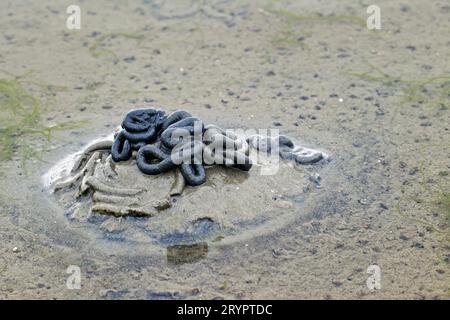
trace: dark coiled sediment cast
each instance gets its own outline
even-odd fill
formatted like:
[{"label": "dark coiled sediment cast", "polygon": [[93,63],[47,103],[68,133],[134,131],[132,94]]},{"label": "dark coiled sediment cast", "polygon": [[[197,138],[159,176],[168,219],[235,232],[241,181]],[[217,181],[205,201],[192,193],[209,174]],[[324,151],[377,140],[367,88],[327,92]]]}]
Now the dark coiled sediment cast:
[{"label": "dark coiled sediment cast", "polygon": [[132,111],[127,114],[122,124],[123,129],[125,130],[124,133],[126,139],[133,143],[150,143],[156,140],[160,129],[166,119],[166,117],[163,111],[155,109],[138,109]]},{"label": "dark coiled sediment cast", "polygon": [[137,151],[149,143],[153,142],[157,139],[159,131],[166,118],[164,111],[153,109],[137,109],[129,112],[125,117],[122,123],[122,130],[115,136],[115,140],[111,150],[112,154],[112,159],[116,162],[125,161],[130,159],[133,151]]},{"label": "dark coiled sediment cast", "polygon": [[298,164],[304,165],[305,164],[312,164],[318,162],[324,158],[324,154],[320,151],[315,150],[295,145],[293,141],[289,138],[285,136],[279,136],[271,138],[263,136],[256,135],[248,138],[247,141],[252,147],[260,151],[270,154],[278,153],[281,159],[286,160],[290,160],[294,161]]},{"label": "dark coiled sediment cast", "polygon": [[112,159],[116,162],[122,161],[126,161],[130,159],[132,155],[132,150],[130,142],[125,138],[124,134],[124,130],[122,130],[117,136],[111,148],[111,153]]},{"label": "dark coiled sediment cast", "polygon": [[[167,116],[163,111],[155,109],[137,109],[129,112],[125,117],[122,123],[123,130],[115,136],[115,140],[112,148],[113,160],[117,162],[129,160],[133,151],[137,151],[136,161],[139,170],[145,174],[157,175],[178,167],[187,184],[191,186],[197,186],[203,184],[206,180],[206,171],[203,164],[210,164],[204,161],[204,151],[209,148],[214,154],[209,156],[209,160],[218,160],[214,163],[247,171],[251,168],[252,164],[248,156],[248,145],[245,141],[241,141],[234,135],[214,126],[209,125],[209,138],[205,138],[207,130],[203,122],[186,111],[182,110],[176,111]],[[212,150],[215,146],[217,150]]]},{"label": "dark coiled sediment cast", "polygon": [[136,160],[137,161],[137,165],[141,172],[151,175],[155,175],[163,173],[168,171],[175,167],[175,166],[171,159],[170,155],[166,154],[160,149],[155,146],[148,145],[139,149]]},{"label": "dark coiled sediment cast", "polygon": [[237,136],[231,133],[226,132],[219,128],[218,127],[209,125],[207,126],[203,136],[205,145],[203,157],[207,164],[222,164],[228,167],[232,167],[244,171],[249,171],[253,164],[248,156],[248,143],[243,140],[239,140]]},{"label": "dark coiled sediment cast", "polygon": [[180,167],[180,170],[187,184],[191,186],[198,186],[202,184],[206,181],[206,172],[204,166],[200,164],[187,164],[183,163]]},{"label": "dark coiled sediment cast", "polygon": [[180,110],[172,113],[168,116],[164,122],[161,127],[161,132],[162,132],[168,128],[171,125],[181,120],[186,118],[191,117],[191,114],[188,112],[184,110]]},{"label": "dark coiled sediment cast", "polygon": [[[204,126],[203,122],[199,119],[195,117],[191,117],[190,114],[184,111],[179,111],[170,115],[162,127],[163,131],[160,138],[162,147],[166,150],[173,150],[176,152],[171,152],[175,162],[180,165],[180,170],[187,184],[191,186],[197,186],[203,184],[206,180],[206,172],[202,162],[202,152],[203,148],[202,141]],[[180,155],[179,151],[182,153],[187,150],[189,156]],[[198,135],[198,141],[195,140],[195,135]]]},{"label": "dark coiled sediment cast", "polygon": [[145,142],[139,142],[137,143],[131,143],[131,149],[134,151],[138,151],[138,150],[148,144]]},{"label": "dark coiled sediment cast", "polygon": [[[181,143],[186,143],[188,138],[196,134],[202,135],[204,127],[203,122],[197,118],[193,117],[188,117],[174,123],[167,127],[168,128],[161,133],[161,143],[165,145],[168,149],[172,149],[177,145]],[[198,130],[198,132],[195,131]]]},{"label": "dark coiled sediment cast", "polygon": [[131,133],[132,132],[138,133],[141,132],[146,132],[150,127],[154,127],[158,129],[163,124],[166,119],[164,111],[159,110],[149,108],[151,109],[138,109],[130,111],[125,117],[122,123],[122,128]]},{"label": "dark coiled sediment cast", "polygon": [[126,139],[133,143],[142,143],[140,142],[146,143],[150,143],[156,140],[157,136],[157,132],[155,127],[150,127],[147,131],[139,132],[129,132],[125,130],[124,131],[124,135]]}]

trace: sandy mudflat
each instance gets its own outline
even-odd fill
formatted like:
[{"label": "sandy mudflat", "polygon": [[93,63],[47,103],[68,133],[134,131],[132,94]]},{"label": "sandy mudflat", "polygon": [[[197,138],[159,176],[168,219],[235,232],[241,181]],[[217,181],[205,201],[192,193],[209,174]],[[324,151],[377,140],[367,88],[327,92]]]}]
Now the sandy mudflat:
[{"label": "sandy mudflat", "polygon": [[[450,132],[450,7],[447,1],[380,1],[382,29],[369,31],[366,26],[366,8],[372,1],[206,1],[173,1],[170,6],[159,1],[81,1],[81,30],[66,29],[67,3],[50,1],[1,1],[0,7],[0,299],[65,299],[112,299],[313,298],[324,299],[449,298]],[[314,185],[305,193],[306,178],[297,184],[296,175],[285,177],[291,202],[301,199],[302,206],[271,205],[280,216],[289,216],[289,221],[258,230],[254,225],[240,229],[241,237],[228,243],[226,238],[185,247],[150,244],[148,240],[130,241],[107,230],[125,230],[130,224],[152,226],[151,220],[115,220],[106,225],[71,220],[43,183],[42,176],[60,160],[98,138],[111,135],[129,109],[152,105],[169,112],[182,108],[207,121],[225,128],[275,128],[308,146],[322,148],[334,157],[326,166],[304,168],[304,176],[321,174],[320,188]],[[248,197],[251,207],[258,207],[255,194],[234,192],[242,180],[232,175],[215,186],[230,186],[211,208],[238,210]],[[368,266],[379,265],[382,274],[380,290],[371,291],[366,285]],[[68,266],[81,267],[81,290],[68,290],[66,284]],[[208,210],[207,204],[185,204],[193,214]]]}]

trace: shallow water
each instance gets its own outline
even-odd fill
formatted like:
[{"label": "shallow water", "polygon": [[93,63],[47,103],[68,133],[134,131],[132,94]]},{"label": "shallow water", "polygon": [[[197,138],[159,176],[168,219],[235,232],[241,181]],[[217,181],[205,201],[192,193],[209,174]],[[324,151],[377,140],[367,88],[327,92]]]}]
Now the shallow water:
[{"label": "shallow water", "polygon": [[[156,1],[113,1],[79,2],[82,10],[81,30],[66,29],[66,5],[49,1],[1,3],[0,72],[0,145],[2,185],[0,192],[0,298],[148,298],[152,299],[271,298],[448,298],[450,287],[449,207],[444,198],[450,193],[448,176],[450,169],[449,132],[450,44],[448,40],[450,10],[446,1],[380,1],[382,29],[369,31],[365,25],[367,1],[337,1],[327,2],[295,1],[170,1],[170,5]],[[207,184],[200,189],[188,188],[171,214],[175,223],[180,212],[193,217],[209,210],[219,216],[227,209],[233,215],[270,208],[267,214],[222,235],[204,220],[198,230],[210,230],[214,234],[179,243],[166,217],[152,219],[99,217],[97,222],[72,219],[49,190],[46,173],[63,159],[81,150],[94,139],[110,136],[128,110],[142,106],[153,106],[169,111],[185,109],[208,122],[227,128],[258,129],[275,128],[303,144],[328,151],[333,160],[323,165],[303,166],[299,172],[284,166],[277,177],[263,177],[254,172],[245,177],[234,171],[215,170]],[[368,266],[378,264],[382,272],[381,289],[371,291],[366,284]],[[70,290],[66,287],[67,269],[71,264],[81,267],[81,290]],[[276,204],[281,193],[289,203]],[[309,179],[319,173],[320,186]],[[167,228],[171,237],[161,237]],[[45,136],[52,127],[50,140]]]}]

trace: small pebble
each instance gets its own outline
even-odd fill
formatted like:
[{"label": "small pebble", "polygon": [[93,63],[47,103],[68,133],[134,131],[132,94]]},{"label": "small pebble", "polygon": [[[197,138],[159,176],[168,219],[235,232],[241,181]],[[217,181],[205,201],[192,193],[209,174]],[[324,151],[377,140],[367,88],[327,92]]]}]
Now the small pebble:
[{"label": "small pebble", "polygon": [[312,174],[309,178],[310,181],[315,183],[318,187],[319,186],[321,181],[321,176],[317,173],[313,173],[315,174]]},{"label": "small pebble", "polygon": [[388,210],[389,209],[387,205],[383,203],[380,203],[380,208],[385,209],[383,210]]},{"label": "small pebble", "polygon": [[128,63],[134,62],[135,61],[135,57],[133,56],[129,56],[131,57],[125,57],[123,60]]}]

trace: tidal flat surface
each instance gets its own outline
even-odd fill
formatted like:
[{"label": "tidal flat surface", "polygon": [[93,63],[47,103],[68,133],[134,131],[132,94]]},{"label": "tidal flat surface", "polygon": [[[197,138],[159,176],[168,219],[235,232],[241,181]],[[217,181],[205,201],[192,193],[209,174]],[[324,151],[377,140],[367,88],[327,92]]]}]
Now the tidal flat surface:
[{"label": "tidal flat surface", "polygon": [[[81,30],[70,30],[66,28],[67,4],[47,1],[1,1],[0,11],[0,298],[5,299],[183,299],[300,299],[385,299],[389,298],[448,299],[450,291],[450,178],[450,40],[450,7],[447,1],[377,1],[381,11],[382,30],[368,30],[366,25],[368,1],[169,1],[81,1]],[[326,150],[333,158],[324,166],[306,166],[292,175],[283,173],[284,184],[272,177],[268,181],[269,192],[260,203],[255,200],[263,179],[252,193],[254,181],[226,171],[216,175],[216,183],[199,188],[213,188],[217,197],[209,204],[201,201],[205,189],[186,189],[198,203],[180,200],[178,210],[184,207],[195,216],[210,210],[242,210],[269,206],[281,222],[258,228],[255,223],[240,228],[239,236],[230,241],[227,235],[190,244],[151,243],[152,234],[142,235],[130,231],[142,225],[157,231],[166,227],[161,220],[114,218],[101,226],[70,218],[43,181],[45,174],[61,160],[82,149],[94,139],[110,136],[130,109],[149,105],[169,111],[184,109],[206,121],[226,128],[276,129],[307,146]],[[69,290],[66,285],[69,265],[80,266],[81,290]],[[381,267],[381,288],[371,291],[366,284],[370,265]],[[241,183],[247,192],[238,192]]]}]

